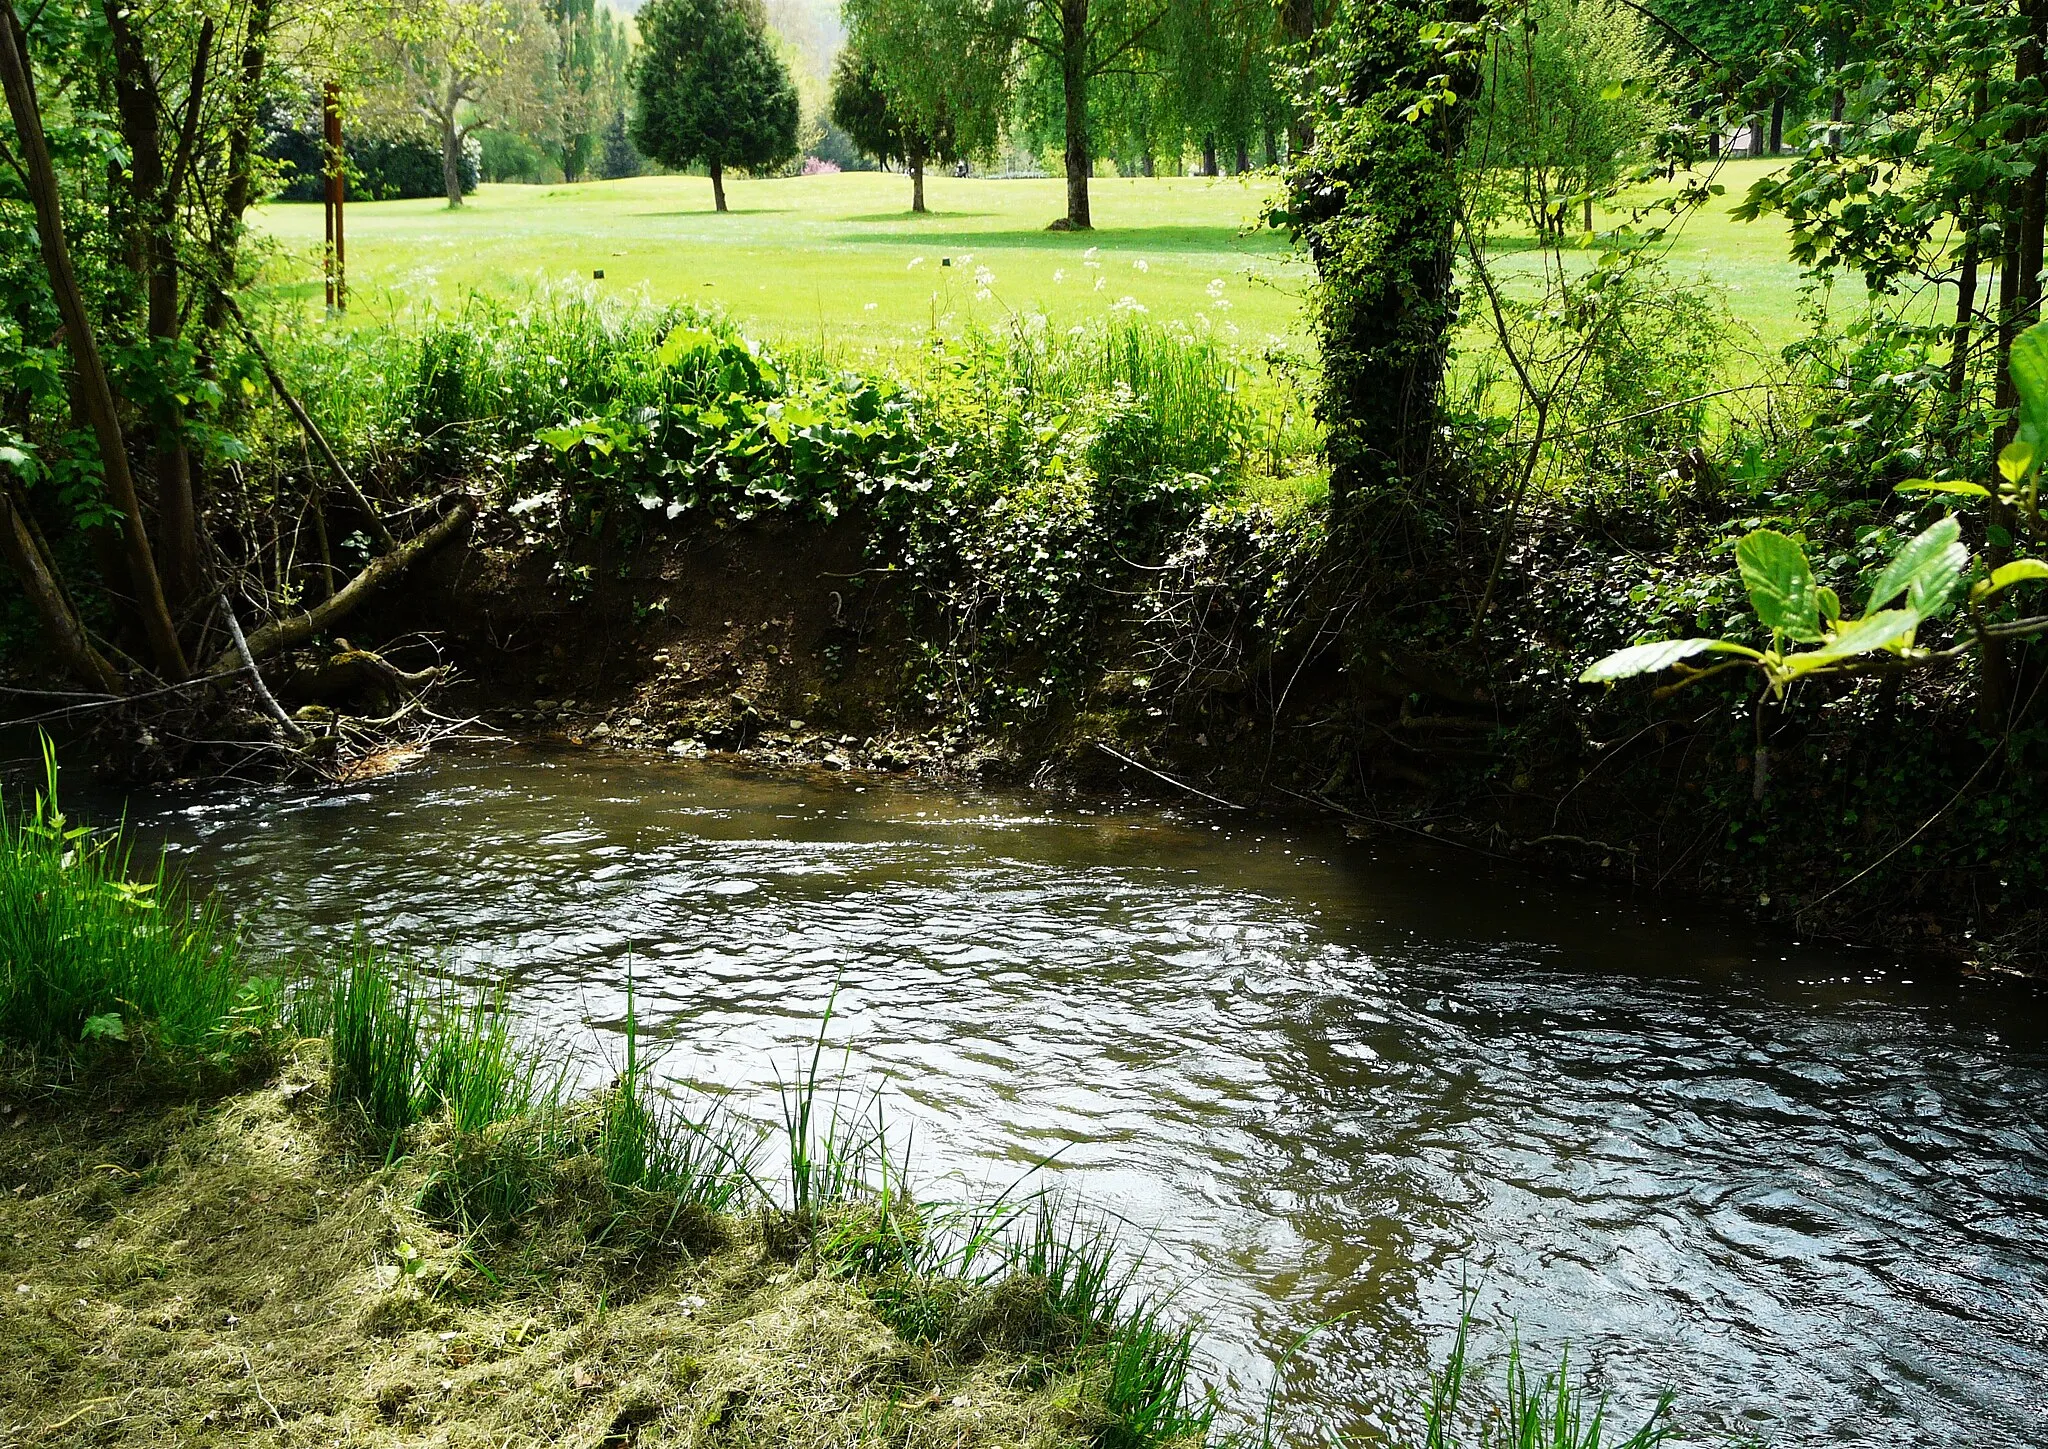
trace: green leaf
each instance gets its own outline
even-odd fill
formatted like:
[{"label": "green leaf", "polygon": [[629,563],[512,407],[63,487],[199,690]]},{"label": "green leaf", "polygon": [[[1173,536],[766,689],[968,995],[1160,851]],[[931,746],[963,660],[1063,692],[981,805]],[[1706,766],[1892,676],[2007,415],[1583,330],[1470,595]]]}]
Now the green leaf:
[{"label": "green leaf", "polygon": [[587,434],[584,426],[579,424],[560,428],[544,430],[537,434],[538,440],[547,444],[560,452],[567,452],[583,440]]},{"label": "green leaf", "polygon": [[1838,594],[1834,590],[1823,586],[1817,590],[1821,616],[1831,624],[1839,623],[1842,611]]},{"label": "green leaf", "polygon": [[1914,492],[1935,492],[1989,498],[1991,491],[1976,483],[1964,481],[1939,481],[1915,479],[1897,485],[1895,491],[1903,493]]},{"label": "green leaf", "polygon": [[1756,530],[1739,541],[1736,552],[1740,573],[1757,616],[1768,628],[1803,642],[1820,642],[1824,637],[1819,625],[1820,607],[1817,585],[1803,551],[1797,541],[1772,530]]},{"label": "green leaf", "polygon": [[2009,358],[2009,372],[2019,397],[2020,437],[2034,445],[2037,451],[2048,446],[2048,323],[2036,323],[2013,342]]},{"label": "green leaf", "polygon": [[1845,627],[1821,649],[1789,656],[1785,662],[1794,671],[1820,664],[1909,644],[1922,618],[1914,609],[1902,608],[1868,616]]},{"label": "green leaf", "polygon": [[2017,440],[2005,446],[1998,458],[1998,470],[2011,483],[2018,484],[2033,470],[2037,450],[2032,442]]},{"label": "green leaf", "polygon": [[123,1041],[127,1040],[126,1025],[118,1012],[89,1016],[83,1024],[81,1039]]},{"label": "green leaf", "polygon": [[1969,560],[1969,552],[1958,540],[1960,525],[1952,515],[1939,521],[1905,544],[1886,566],[1873,587],[1865,612],[1867,618],[1905,593],[1908,606],[1924,618],[1936,617],[1950,605]]},{"label": "green leaf", "polygon": [[1756,651],[1722,640],[1694,638],[1684,640],[1656,642],[1632,646],[1609,655],[1588,668],[1579,677],[1580,683],[1608,683],[1662,670],[1702,653],[1712,652],[1731,653],[1757,657]]},{"label": "green leaf", "polygon": [[1977,585],[1972,592],[1979,598],[1988,597],[2013,584],[2027,581],[2048,579],[2048,562],[2029,558],[2010,562],[1994,570],[1988,578]]}]

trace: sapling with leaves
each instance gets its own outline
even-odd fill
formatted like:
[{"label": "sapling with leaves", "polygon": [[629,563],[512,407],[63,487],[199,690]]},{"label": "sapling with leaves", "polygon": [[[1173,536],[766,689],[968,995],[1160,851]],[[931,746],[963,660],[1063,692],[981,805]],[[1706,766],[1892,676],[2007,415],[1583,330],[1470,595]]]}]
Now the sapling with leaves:
[{"label": "sapling with leaves", "polygon": [[[1975,560],[1961,540],[1961,523],[1952,515],[1937,521],[1899,549],[1878,575],[1859,617],[1847,618],[1836,592],[1819,584],[1800,542],[1772,529],[1755,529],[1738,541],[1735,558],[1752,607],[1771,639],[1762,650],[1733,640],[1697,638],[1638,644],[1604,657],[1581,674],[1582,683],[1607,683],[1672,669],[1681,673],[1674,690],[1729,670],[1754,669],[1775,696],[1804,678],[1876,673],[1945,665],[1996,642],[2048,633],[2048,615],[1995,620],[1991,609],[2008,588],[2048,579],[2048,563],[2032,557],[1998,563]],[[1900,491],[1945,493],[1995,501],[2035,536],[2048,535],[2039,510],[2042,462],[2048,459],[2048,324],[2038,324],[2014,343],[2013,378],[2018,397],[2017,435],[1997,459],[2002,481],[1996,491],[1973,482],[1917,480],[1901,485]],[[1966,622],[1954,642],[1931,648],[1920,641],[1922,627],[1949,614],[1961,602]]]}]

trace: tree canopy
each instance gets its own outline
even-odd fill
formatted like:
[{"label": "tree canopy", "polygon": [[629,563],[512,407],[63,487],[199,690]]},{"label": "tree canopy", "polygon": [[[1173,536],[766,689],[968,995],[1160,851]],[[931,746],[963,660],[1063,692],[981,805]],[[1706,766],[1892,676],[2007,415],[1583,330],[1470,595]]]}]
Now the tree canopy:
[{"label": "tree canopy", "polygon": [[701,164],[710,172],[717,211],[728,210],[723,181],[727,168],[759,172],[783,166],[797,155],[800,103],[795,83],[768,36],[760,0],[652,0],[637,17],[644,46],[633,65],[638,106],[631,135],[645,155],[677,170]]}]

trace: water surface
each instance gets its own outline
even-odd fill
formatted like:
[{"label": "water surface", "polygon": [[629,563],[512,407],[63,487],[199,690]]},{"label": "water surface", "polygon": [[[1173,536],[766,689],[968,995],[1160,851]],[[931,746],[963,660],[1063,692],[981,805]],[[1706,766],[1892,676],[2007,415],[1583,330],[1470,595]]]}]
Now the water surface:
[{"label": "water surface", "polygon": [[[561,1041],[616,1041],[628,977],[677,1077],[766,1093],[838,995],[830,1039],[857,1071],[885,1075],[898,1132],[914,1127],[921,1168],[997,1183],[1057,1152],[1045,1174],[1148,1236],[1148,1271],[1204,1315],[1213,1367],[1236,1400],[1256,1401],[1281,1358],[1283,1410],[1356,1431],[1386,1423],[1473,1291],[1486,1345],[1514,1327],[1546,1363],[1564,1346],[1630,1417],[1670,1387],[1695,1435],[1805,1445],[2033,1447],[2048,1441],[2048,1019],[2032,987],[1965,981],[1882,953],[1817,952],[1581,886],[1539,884],[1481,857],[1369,847],[1327,832],[1129,804],[1090,806],[835,777],[769,777],[698,765],[514,753],[455,759],[370,787],[151,798],[136,813],[273,940],[369,932],[511,987],[523,1016]],[[1337,1319],[1290,1356],[1302,1331]]]}]

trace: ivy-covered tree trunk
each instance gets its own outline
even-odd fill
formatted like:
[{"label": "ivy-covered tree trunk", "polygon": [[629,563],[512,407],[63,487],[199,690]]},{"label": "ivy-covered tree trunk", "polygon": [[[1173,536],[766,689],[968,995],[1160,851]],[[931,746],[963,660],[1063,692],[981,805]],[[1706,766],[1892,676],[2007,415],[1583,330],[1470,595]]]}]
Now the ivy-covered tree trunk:
[{"label": "ivy-covered tree trunk", "polygon": [[1326,32],[1325,94],[1334,98],[1316,118],[1317,144],[1290,172],[1286,219],[1306,245],[1320,278],[1313,306],[1325,360],[1320,412],[1327,429],[1333,505],[1340,516],[1359,497],[1387,491],[1425,491],[1433,476],[1445,360],[1458,309],[1452,270],[1459,201],[1458,157],[1479,84],[1476,44],[1447,54],[1423,41],[1425,24],[1475,20],[1477,0],[1421,0],[1357,8]]}]

